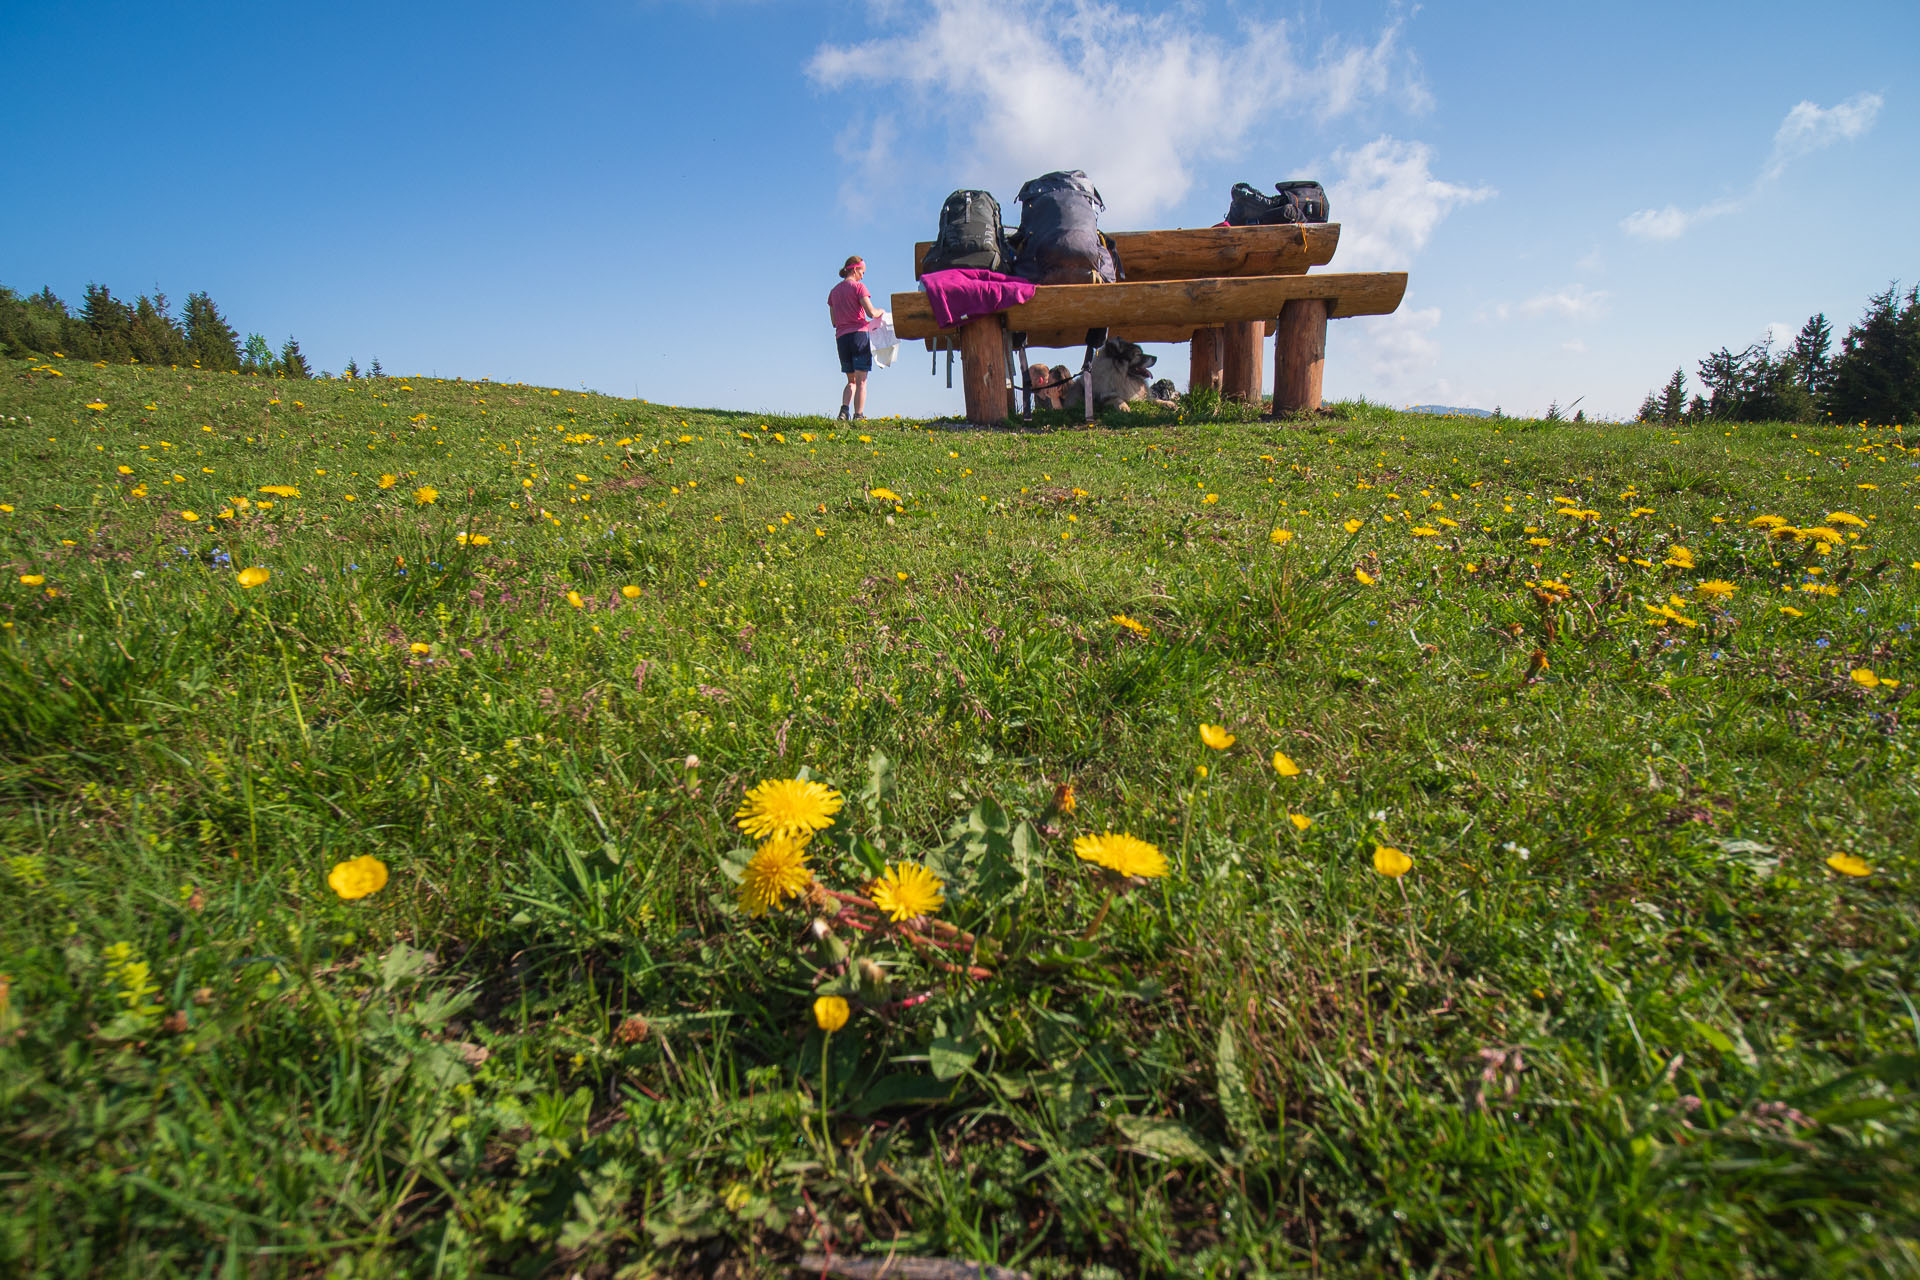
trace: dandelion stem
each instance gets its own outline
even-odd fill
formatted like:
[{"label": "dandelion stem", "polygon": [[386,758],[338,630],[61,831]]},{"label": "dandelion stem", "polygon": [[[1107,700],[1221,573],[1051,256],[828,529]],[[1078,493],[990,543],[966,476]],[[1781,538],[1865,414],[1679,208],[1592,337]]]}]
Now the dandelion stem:
[{"label": "dandelion stem", "polygon": [[1107,895],[1095,917],[1080,936],[1082,940],[1091,940],[1105,920],[1118,892],[1118,887],[1110,884]]}]

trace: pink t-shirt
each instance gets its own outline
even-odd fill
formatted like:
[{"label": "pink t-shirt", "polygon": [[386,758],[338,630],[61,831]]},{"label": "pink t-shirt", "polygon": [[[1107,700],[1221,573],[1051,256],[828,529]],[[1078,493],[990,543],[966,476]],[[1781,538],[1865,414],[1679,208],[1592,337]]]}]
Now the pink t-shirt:
[{"label": "pink t-shirt", "polygon": [[844,279],[830,291],[828,299],[836,337],[867,330],[871,327],[863,305],[870,295],[864,283],[850,279]]}]

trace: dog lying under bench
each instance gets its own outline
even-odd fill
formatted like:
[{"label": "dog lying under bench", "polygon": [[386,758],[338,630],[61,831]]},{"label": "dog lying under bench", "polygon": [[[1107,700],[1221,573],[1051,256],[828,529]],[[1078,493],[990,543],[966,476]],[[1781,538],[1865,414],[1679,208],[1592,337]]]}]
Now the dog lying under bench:
[{"label": "dog lying under bench", "polygon": [[1094,411],[1118,408],[1125,411],[1130,404],[1143,401],[1161,407],[1177,407],[1177,394],[1174,382],[1164,378],[1149,383],[1149,376],[1157,357],[1144,351],[1138,344],[1118,339],[1109,339],[1094,353],[1085,374],[1074,374],[1064,365],[1035,364],[1027,372],[1027,385],[1037,408],[1062,410],[1084,399],[1079,384],[1083,376],[1091,377]]}]

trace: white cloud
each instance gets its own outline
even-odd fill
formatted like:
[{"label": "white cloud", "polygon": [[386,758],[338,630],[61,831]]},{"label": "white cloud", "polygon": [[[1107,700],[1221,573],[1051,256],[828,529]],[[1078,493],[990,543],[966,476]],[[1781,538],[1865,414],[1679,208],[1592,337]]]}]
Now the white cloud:
[{"label": "white cloud", "polygon": [[889,9],[908,24],[904,29],[853,45],[820,47],[808,62],[808,75],[828,90],[878,86],[907,124],[930,123],[949,134],[950,171],[989,189],[1005,189],[1064,163],[1085,169],[1100,186],[1114,225],[1140,224],[1186,196],[1199,160],[1240,155],[1250,137],[1283,111],[1336,115],[1383,98],[1417,111],[1431,104],[1395,21],[1364,45],[1330,43],[1315,58],[1301,55],[1286,20],[1247,20],[1231,40],[1197,31],[1193,13],[1148,14],[1106,0],[929,0],[924,6]]},{"label": "white cloud", "polygon": [[1431,149],[1425,144],[1382,136],[1353,151],[1335,151],[1334,160],[1340,175],[1328,184],[1330,202],[1343,226],[1338,256],[1340,270],[1356,270],[1405,267],[1414,253],[1423,248],[1442,219],[1456,207],[1488,200],[1496,194],[1492,187],[1469,187],[1436,179],[1431,172]]},{"label": "white cloud", "polygon": [[1778,178],[1792,159],[1836,142],[1860,137],[1871,128],[1884,102],[1880,94],[1862,93],[1832,108],[1822,108],[1810,101],[1803,101],[1792,108],[1776,132],[1771,155],[1762,176],[1769,181]]},{"label": "white cloud", "polygon": [[1799,333],[1799,326],[1784,322],[1773,322],[1766,326],[1765,337],[1775,348],[1792,346]]},{"label": "white cloud", "polygon": [[1589,350],[1584,340],[1572,339],[1561,343],[1561,349],[1576,354],[1584,354]]},{"label": "white cloud", "polygon": [[1556,314],[1569,319],[1586,319],[1603,313],[1609,293],[1604,290],[1591,290],[1577,283],[1557,290],[1540,294],[1521,302],[1513,309],[1519,314],[1529,316]]},{"label": "white cloud", "polygon": [[1804,100],[1791,109],[1775,133],[1769,158],[1745,194],[1724,198],[1688,211],[1670,203],[1659,209],[1642,209],[1629,215],[1618,224],[1627,234],[1646,240],[1676,240],[1693,226],[1743,209],[1756,200],[1766,187],[1779,180],[1792,160],[1837,142],[1859,138],[1871,128],[1884,101],[1879,94],[1861,93],[1830,109]]}]

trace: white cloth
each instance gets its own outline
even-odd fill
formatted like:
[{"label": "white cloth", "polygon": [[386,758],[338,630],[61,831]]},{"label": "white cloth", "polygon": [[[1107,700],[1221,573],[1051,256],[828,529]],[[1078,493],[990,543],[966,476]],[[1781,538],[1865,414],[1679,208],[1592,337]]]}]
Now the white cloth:
[{"label": "white cloth", "polygon": [[899,340],[894,330],[892,313],[884,310],[869,332],[873,362],[877,368],[891,367],[899,352]]}]

